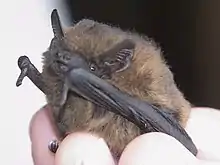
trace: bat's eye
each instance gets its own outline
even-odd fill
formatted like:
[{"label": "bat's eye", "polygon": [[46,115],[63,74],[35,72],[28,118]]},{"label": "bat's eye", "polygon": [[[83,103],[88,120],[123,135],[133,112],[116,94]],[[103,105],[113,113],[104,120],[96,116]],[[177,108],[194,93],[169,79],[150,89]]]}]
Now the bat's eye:
[{"label": "bat's eye", "polygon": [[90,67],[91,72],[92,71],[96,71],[97,69],[96,65],[95,64],[91,64]]}]

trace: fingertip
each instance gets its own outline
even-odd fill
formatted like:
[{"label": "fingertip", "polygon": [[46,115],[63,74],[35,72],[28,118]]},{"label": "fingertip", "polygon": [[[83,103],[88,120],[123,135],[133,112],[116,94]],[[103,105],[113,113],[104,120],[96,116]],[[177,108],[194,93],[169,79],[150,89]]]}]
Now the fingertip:
[{"label": "fingertip", "polygon": [[172,137],[162,133],[149,133],[142,135],[133,140],[125,149],[119,161],[119,165],[137,165],[146,164],[146,163],[150,165],[165,164],[173,165],[180,164],[178,165],[185,164],[190,164],[197,163],[197,159],[181,144],[175,139]]},{"label": "fingertip", "polygon": [[81,165],[81,164],[85,165],[89,165],[93,164],[98,165],[114,165],[114,162],[108,147],[104,140],[93,135],[86,133],[72,133],[65,138],[60,145],[55,157],[55,165]]}]

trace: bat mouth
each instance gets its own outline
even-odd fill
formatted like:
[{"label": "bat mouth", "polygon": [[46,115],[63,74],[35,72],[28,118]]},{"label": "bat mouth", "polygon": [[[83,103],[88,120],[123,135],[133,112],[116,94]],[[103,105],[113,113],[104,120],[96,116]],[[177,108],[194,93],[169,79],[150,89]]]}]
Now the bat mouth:
[{"label": "bat mouth", "polygon": [[61,65],[66,66],[68,65],[68,62],[63,60],[57,59],[55,59],[55,62]]}]

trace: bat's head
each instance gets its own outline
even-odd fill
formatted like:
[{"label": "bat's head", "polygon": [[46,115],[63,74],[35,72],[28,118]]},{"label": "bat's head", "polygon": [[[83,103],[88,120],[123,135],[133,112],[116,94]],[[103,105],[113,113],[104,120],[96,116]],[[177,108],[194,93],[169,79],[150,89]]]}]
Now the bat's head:
[{"label": "bat's head", "polygon": [[53,10],[51,17],[51,21],[54,37],[51,42],[49,49],[45,54],[44,52],[45,64],[44,69],[50,70],[50,73],[58,76],[62,76],[62,71],[65,70],[65,66],[61,62],[66,63],[70,60],[74,58],[79,61],[74,63],[79,65],[79,67],[83,67],[95,74],[97,76],[104,79],[111,79],[112,75],[115,73],[123,72],[125,70],[130,66],[133,56],[135,48],[135,43],[132,39],[126,38],[120,38],[115,34],[111,36],[108,31],[110,27],[106,26],[106,27],[101,24],[91,20],[83,20],[78,23],[74,26],[66,31],[66,34],[62,27],[57,10]]},{"label": "bat's head", "polygon": [[117,87],[133,96],[141,97],[156,103],[151,97],[147,97],[151,87],[147,88],[146,86],[148,82],[160,86],[164,86],[162,79],[166,78],[172,80],[172,75],[160,55],[160,51],[151,40],[142,37],[134,33],[127,32],[115,27],[88,19],[84,19],[66,29],[63,28],[57,10],[53,10],[51,17],[51,21],[54,37],[52,40],[48,51],[43,54],[44,58],[43,74],[47,73],[45,77],[50,77],[56,80],[63,79],[63,72],[66,68],[59,61],[67,62],[73,58],[80,57],[82,61],[77,62],[81,67],[85,67],[100,78],[104,79]]}]

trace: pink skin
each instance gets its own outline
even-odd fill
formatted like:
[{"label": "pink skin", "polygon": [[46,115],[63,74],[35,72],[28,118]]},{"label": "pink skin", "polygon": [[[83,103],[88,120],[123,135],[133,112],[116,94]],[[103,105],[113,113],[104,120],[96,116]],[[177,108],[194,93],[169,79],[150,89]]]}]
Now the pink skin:
[{"label": "pink skin", "polygon": [[[33,160],[35,165],[94,165],[113,165],[115,164],[108,148],[103,139],[87,133],[79,132],[70,134],[64,139],[55,155],[50,152],[47,147],[52,138],[57,138],[57,134],[52,122],[50,108],[48,107],[44,107],[35,114],[32,119],[30,125],[30,138],[32,142],[32,152]],[[199,152],[196,158],[175,139],[165,134],[159,133],[149,133],[138,137],[132,141],[125,149],[119,161],[119,165],[137,165],[146,164],[151,165],[167,164],[172,165],[193,164],[220,164],[220,142],[215,136],[220,133],[219,129],[214,131],[212,136],[210,132],[208,138],[203,134],[201,139],[199,140],[205,143],[209,143],[209,141],[215,141],[216,147],[217,149],[210,153],[204,152],[205,148],[201,145],[197,145]],[[194,108],[189,122],[187,126],[186,130],[190,132],[194,137],[199,136],[198,129],[199,122],[207,122],[208,124],[216,120],[220,127],[220,111],[208,108]],[[201,114],[200,112],[208,112],[209,116],[206,121],[199,121]],[[197,143],[196,138],[193,142]],[[210,124],[210,130],[213,128]]]}]

